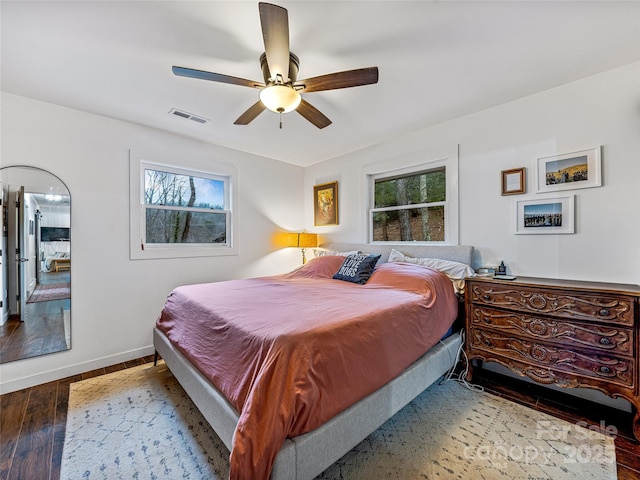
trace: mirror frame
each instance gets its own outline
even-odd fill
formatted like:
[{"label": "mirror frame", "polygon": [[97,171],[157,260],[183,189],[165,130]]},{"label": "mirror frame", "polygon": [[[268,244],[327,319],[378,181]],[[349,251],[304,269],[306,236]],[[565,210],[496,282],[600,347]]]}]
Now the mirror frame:
[{"label": "mirror frame", "polygon": [[[65,182],[55,174],[45,169],[30,165],[7,165],[0,167],[0,179],[3,197],[11,185],[26,187],[25,194],[44,195],[50,193],[68,196],[68,226],[69,230],[68,249],[68,261],[62,262],[61,276],[65,285],[59,293],[56,288],[50,292],[55,297],[44,301],[37,306],[28,306],[21,313],[20,304],[25,306],[27,302],[26,296],[48,282],[40,283],[43,267],[53,257],[45,256],[46,251],[40,240],[39,217],[33,222],[22,221],[34,236],[35,247],[26,254],[29,256],[34,255],[36,277],[38,281],[34,283],[34,289],[23,292],[18,277],[18,267],[11,268],[8,262],[28,262],[27,258],[17,258],[9,253],[9,246],[15,244],[17,240],[11,240],[10,235],[19,235],[10,231],[9,221],[15,221],[16,213],[9,212],[11,202],[5,197],[2,206],[3,224],[0,248],[2,252],[2,263],[0,283],[4,291],[0,291],[0,300],[8,300],[0,310],[0,364],[71,350],[71,313],[72,309],[71,288],[71,232],[72,202],[71,193]],[[45,325],[51,326],[58,339],[48,345],[44,344],[40,351],[36,345],[49,334]],[[9,289],[9,279],[14,283],[13,291],[18,291],[23,298],[10,303],[9,298],[2,298]],[[26,321],[36,325],[39,320],[43,328],[28,329],[23,327]],[[20,315],[28,315],[36,309],[39,314],[19,320]],[[14,174],[13,181],[9,172],[14,169],[21,172]],[[62,325],[65,339],[60,338],[60,329]],[[58,305],[48,302],[51,300],[58,302],[69,302]],[[68,265],[68,280],[64,270]],[[52,317],[56,318],[57,322],[48,322]],[[34,182],[29,182],[30,175],[34,178]],[[46,178],[51,180],[47,188]]]}]

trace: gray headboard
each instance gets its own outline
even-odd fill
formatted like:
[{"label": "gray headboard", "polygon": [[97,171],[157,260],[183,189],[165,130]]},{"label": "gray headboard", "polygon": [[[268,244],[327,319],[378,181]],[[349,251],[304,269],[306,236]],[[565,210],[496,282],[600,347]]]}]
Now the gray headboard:
[{"label": "gray headboard", "polygon": [[424,245],[402,244],[398,245],[376,244],[327,243],[320,245],[320,248],[324,248],[329,250],[342,251],[360,250],[364,253],[381,255],[379,262],[383,263],[388,261],[389,255],[392,249],[394,249],[408,256],[419,258],[426,257],[455,261],[471,265],[473,250],[473,246],[437,245]]}]

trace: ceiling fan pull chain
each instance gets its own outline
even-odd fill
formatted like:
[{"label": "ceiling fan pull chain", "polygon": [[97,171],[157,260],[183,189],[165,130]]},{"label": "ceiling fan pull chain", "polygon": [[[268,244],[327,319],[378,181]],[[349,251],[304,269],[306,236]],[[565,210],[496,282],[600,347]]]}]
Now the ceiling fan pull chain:
[{"label": "ceiling fan pull chain", "polygon": [[279,112],[279,118],[280,116],[279,123],[279,128],[282,129],[282,112]]}]

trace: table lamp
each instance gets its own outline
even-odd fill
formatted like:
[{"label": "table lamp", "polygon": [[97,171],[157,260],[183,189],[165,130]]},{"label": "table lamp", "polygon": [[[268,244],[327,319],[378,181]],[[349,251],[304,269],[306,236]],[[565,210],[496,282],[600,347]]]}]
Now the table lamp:
[{"label": "table lamp", "polygon": [[287,246],[292,247],[296,247],[301,248],[302,256],[302,264],[306,263],[305,248],[312,248],[318,246],[317,239],[317,234],[313,233],[290,233],[288,236]]}]

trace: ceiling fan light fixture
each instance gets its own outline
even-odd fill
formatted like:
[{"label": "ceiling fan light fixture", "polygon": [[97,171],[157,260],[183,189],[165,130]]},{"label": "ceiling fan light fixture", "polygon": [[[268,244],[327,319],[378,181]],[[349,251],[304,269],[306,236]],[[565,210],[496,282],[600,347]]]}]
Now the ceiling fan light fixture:
[{"label": "ceiling fan light fixture", "polygon": [[260,98],[236,119],[234,125],[247,125],[266,109],[276,113],[287,113],[295,110],[305,119],[319,129],[329,126],[333,122],[307,101],[302,102],[301,92],[307,93],[341,89],[378,83],[378,67],[369,67],[331,73],[301,80],[297,79],[300,63],[299,58],[289,50],[289,28],[288,13],[285,8],[265,2],[259,2],[259,10],[264,49],[259,59],[264,83],[223,74],[176,66],[171,67],[175,75],[197,79],[261,89]]},{"label": "ceiling fan light fixture", "polygon": [[301,97],[300,93],[290,86],[286,85],[270,85],[260,91],[260,99],[266,108],[276,113],[287,113],[296,109],[299,105],[301,101]]}]

